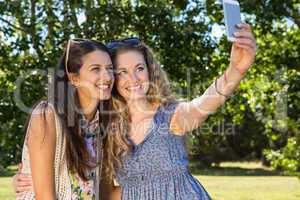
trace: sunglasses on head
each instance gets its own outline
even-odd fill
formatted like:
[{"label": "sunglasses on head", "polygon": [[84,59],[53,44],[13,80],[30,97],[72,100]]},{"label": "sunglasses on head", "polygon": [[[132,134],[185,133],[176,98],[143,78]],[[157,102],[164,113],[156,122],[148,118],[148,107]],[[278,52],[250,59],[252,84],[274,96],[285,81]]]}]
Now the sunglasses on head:
[{"label": "sunglasses on head", "polygon": [[109,49],[114,50],[112,49],[117,49],[119,47],[123,45],[137,45],[141,42],[139,38],[135,37],[130,37],[132,38],[128,38],[117,40],[115,40],[110,42],[106,45]]},{"label": "sunglasses on head", "polygon": [[74,43],[79,44],[83,42],[91,42],[96,43],[102,46],[107,47],[104,44],[96,40],[89,39],[79,38],[75,38],[73,39],[69,39],[67,45],[66,51],[65,62],[65,68],[67,75],[69,74],[68,67],[69,54],[71,43]]}]

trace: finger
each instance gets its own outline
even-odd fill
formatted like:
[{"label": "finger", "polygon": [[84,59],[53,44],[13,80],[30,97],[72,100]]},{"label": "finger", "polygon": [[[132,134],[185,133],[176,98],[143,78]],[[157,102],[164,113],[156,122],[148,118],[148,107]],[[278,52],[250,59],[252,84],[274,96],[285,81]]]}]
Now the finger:
[{"label": "finger", "polygon": [[17,181],[21,181],[32,180],[32,177],[30,176],[18,176],[17,179]]},{"label": "finger", "polygon": [[25,180],[32,179],[32,178],[31,174],[28,174],[20,173],[16,175],[17,180]]},{"label": "finger", "polygon": [[253,32],[245,31],[238,31],[232,34],[236,37],[239,37],[248,38],[254,41],[255,39],[252,33]]},{"label": "finger", "polygon": [[252,47],[253,48],[255,48],[256,45],[255,44],[251,39],[243,38],[236,38],[235,41],[235,43],[246,45],[248,45]]},{"label": "finger", "polygon": [[24,179],[17,181],[15,185],[18,185],[16,186],[21,185],[26,185],[30,184],[31,185],[32,184],[32,180],[30,179]]},{"label": "finger", "polygon": [[24,192],[16,192],[16,197],[20,198],[21,197],[26,193]]},{"label": "finger", "polygon": [[248,46],[250,45],[236,43],[235,45],[234,43],[235,46],[243,49],[247,50],[248,52],[255,53],[255,49],[252,48],[254,47]]},{"label": "finger", "polygon": [[237,28],[239,29],[243,29],[246,30],[251,31],[251,29],[252,29],[250,25],[245,23],[239,23],[241,24],[237,24]]},{"label": "finger", "polygon": [[28,191],[32,190],[32,188],[24,188],[24,190],[20,191],[16,191],[15,193],[16,197],[20,198],[21,197],[25,195]]},{"label": "finger", "polygon": [[17,183],[17,187],[18,187],[21,186],[19,187],[28,186],[32,186],[32,181],[30,180],[26,180],[28,181],[22,181]]},{"label": "finger", "polygon": [[16,193],[21,193],[29,191],[32,189],[32,186],[21,186],[23,187],[18,187],[16,191]]}]

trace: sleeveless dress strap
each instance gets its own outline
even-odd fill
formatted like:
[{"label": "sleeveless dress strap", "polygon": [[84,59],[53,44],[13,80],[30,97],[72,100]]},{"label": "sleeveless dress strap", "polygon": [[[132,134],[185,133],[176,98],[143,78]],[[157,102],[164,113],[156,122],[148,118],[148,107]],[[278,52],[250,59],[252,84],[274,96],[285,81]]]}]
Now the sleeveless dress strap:
[{"label": "sleeveless dress strap", "polygon": [[[31,114],[29,118],[28,125],[27,123],[27,128],[25,134],[25,142],[23,143],[27,144],[29,135],[29,132],[31,125],[33,117],[35,117],[35,116],[40,114],[44,114],[48,111],[46,110],[50,107],[48,107],[48,103],[45,101],[40,101],[32,110]],[[51,108],[52,110],[52,107]]]},{"label": "sleeveless dress strap", "polygon": [[175,102],[170,102],[160,107],[155,120],[156,124],[157,125],[161,128],[165,128],[169,129],[171,119],[177,107],[178,103],[179,102],[173,101]]}]

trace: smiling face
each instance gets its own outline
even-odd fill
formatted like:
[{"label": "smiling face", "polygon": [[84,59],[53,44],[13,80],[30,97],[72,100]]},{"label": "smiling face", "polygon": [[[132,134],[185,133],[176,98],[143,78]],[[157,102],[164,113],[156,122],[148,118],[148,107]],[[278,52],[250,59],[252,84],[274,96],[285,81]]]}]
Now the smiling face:
[{"label": "smiling face", "polygon": [[87,97],[99,100],[108,100],[111,96],[111,91],[113,84],[114,80],[113,71],[113,67],[111,59],[108,53],[100,50],[96,50],[83,56],[81,60],[82,64],[81,69],[80,67],[79,73],[72,77],[73,83],[77,88],[79,94]]},{"label": "smiling face", "polygon": [[142,98],[146,98],[146,95],[149,89],[149,74],[145,60],[143,55],[139,52],[135,50],[129,50],[118,53],[116,57],[116,87],[119,93],[126,101],[130,101],[137,100]]}]

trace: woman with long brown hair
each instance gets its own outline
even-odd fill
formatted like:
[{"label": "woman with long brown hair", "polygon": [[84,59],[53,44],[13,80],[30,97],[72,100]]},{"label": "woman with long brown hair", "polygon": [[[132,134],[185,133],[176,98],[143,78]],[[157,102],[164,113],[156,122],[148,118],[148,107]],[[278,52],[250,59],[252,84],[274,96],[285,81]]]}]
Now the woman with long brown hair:
[{"label": "woman with long brown hair", "polygon": [[[27,128],[22,157],[22,174],[31,174],[29,185],[34,187],[28,187],[20,191],[16,191],[18,199],[30,200],[29,199],[45,200],[68,199],[99,199],[100,180],[104,163],[103,149],[106,144],[104,130],[109,120],[109,115],[111,91],[114,82],[113,67],[109,52],[105,45],[95,41],[82,39],[68,40],[68,44],[60,61],[53,79],[53,84],[49,85],[49,93],[52,94],[47,101],[41,101],[34,108],[30,116]],[[125,149],[126,142],[121,138],[116,137],[118,145]]]}]

